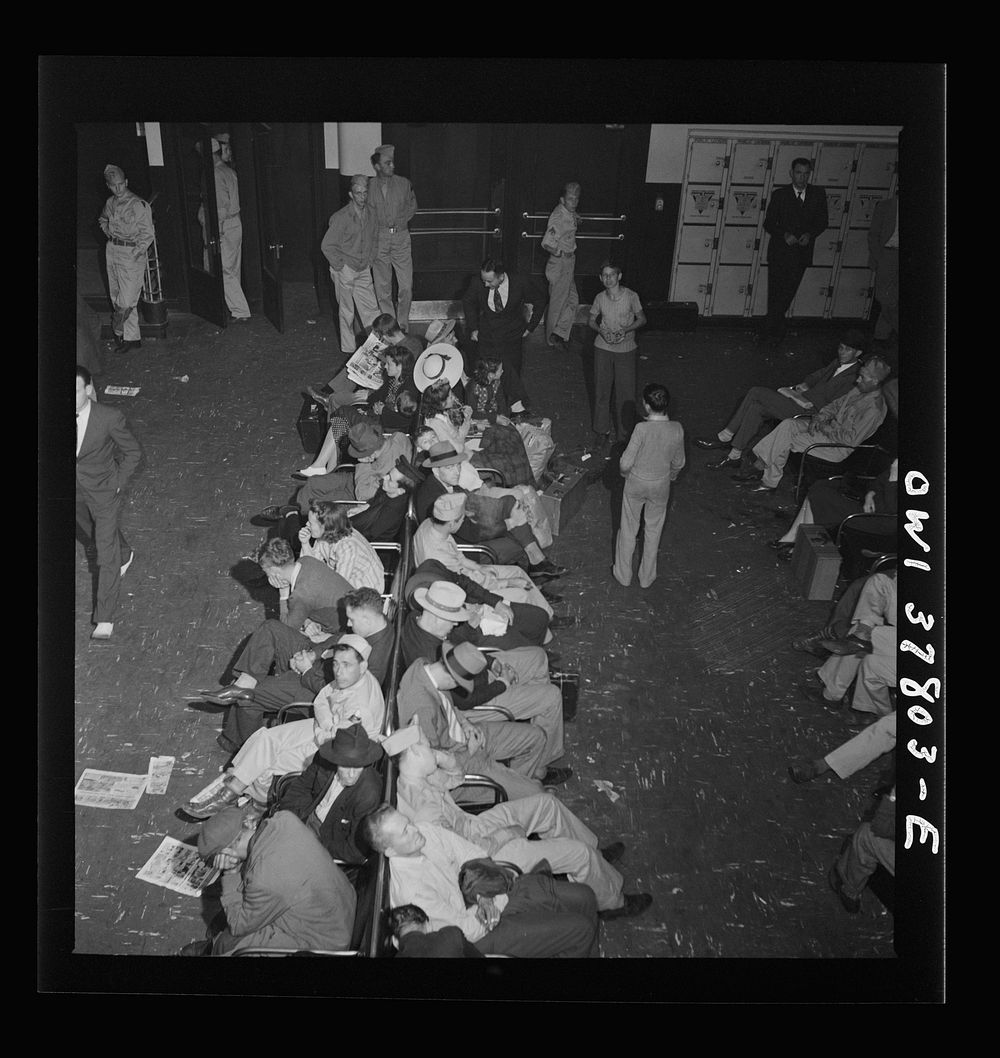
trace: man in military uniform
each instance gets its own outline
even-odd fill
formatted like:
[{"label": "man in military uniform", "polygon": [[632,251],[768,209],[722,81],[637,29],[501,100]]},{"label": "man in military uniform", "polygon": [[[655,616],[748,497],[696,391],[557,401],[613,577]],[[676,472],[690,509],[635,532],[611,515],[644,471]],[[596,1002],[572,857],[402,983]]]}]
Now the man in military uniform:
[{"label": "man in military uniform", "polygon": [[249,320],[251,314],[241,283],[242,224],[240,218],[239,186],[237,176],[230,166],[232,155],[228,139],[224,142],[213,138],[211,144],[213,155],[216,196],[221,249],[221,259],[225,299],[233,322]]},{"label": "man in military uniform", "polygon": [[137,308],[146,272],[147,250],[155,238],[150,205],[129,190],[123,169],[110,163],[103,171],[107,185],[112,193],[105,205],[98,223],[107,238],[106,255],[109,290],[114,308],[111,325],[116,338],[115,351],[121,353],[142,347]]},{"label": "man in military uniform", "polygon": [[[412,282],[413,272],[410,234],[406,225],[417,211],[417,202],[409,180],[394,174],[394,146],[381,144],[371,156],[371,163],[377,174],[369,182],[369,203],[375,214],[377,222],[377,240],[373,271],[375,288],[381,312],[394,315],[400,327],[406,331],[412,296]],[[398,287],[398,308],[394,309],[392,298],[392,275],[395,270]]]}]

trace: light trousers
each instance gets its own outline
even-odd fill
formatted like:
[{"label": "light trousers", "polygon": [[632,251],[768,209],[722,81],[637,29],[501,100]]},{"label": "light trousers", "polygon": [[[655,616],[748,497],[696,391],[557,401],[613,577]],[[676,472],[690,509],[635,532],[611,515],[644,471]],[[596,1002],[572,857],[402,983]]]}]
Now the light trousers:
[{"label": "light trousers", "polygon": [[[403,330],[407,328],[412,296],[413,271],[410,233],[404,229],[393,234],[385,230],[378,233],[377,252],[373,267],[374,284],[380,311],[394,316]],[[398,303],[395,311],[392,299],[392,275],[394,270],[396,275]]]},{"label": "light trousers", "polygon": [[227,306],[232,316],[242,319],[249,319],[251,314],[241,284],[242,226],[240,219],[237,215],[222,222],[220,234],[221,265],[223,277],[224,294]]},{"label": "light trousers", "polygon": [[616,541],[615,557],[613,573],[617,581],[627,587],[631,583],[633,558],[641,517],[644,511],[645,524],[643,554],[639,569],[639,582],[642,587],[647,588],[655,581],[657,574],[657,552],[665,518],[671,483],[669,477],[650,482],[630,475],[626,479],[623,493],[620,526]]},{"label": "light trousers", "polygon": [[867,727],[857,735],[826,755],[824,759],[834,773],[843,780],[861,770],[879,757],[895,748],[896,740],[896,712],[893,712]]},{"label": "light trousers", "polygon": [[127,341],[139,341],[141,337],[137,306],[143,287],[146,265],[146,255],[142,254],[136,260],[134,247],[118,246],[109,241],[106,246],[106,261],[110,296],[114,309],[112,317],[112,328],[115,335]]},{"label": "light trousers", "polygon": [[[368,328],[379,313],[379,303],[375,290],[371,269],[355,270],[345,263],[339,272],[330,267],[330,274],[334,284],[339,313],[339,326],[341,350],[351,355],[356,349],[356,343],[353,326],[356,309],[363,328]],[[355,387],[349,382],[352,392]]]},{"label": "light trousers", "polygon": [[550,256],[544,273],[549,286],[549,301],[546,313],[545,334],[548,340],[554,333],[565,340],[569,339],[579,303],[579,299],[574,279],[575,254],[558,257]]}]

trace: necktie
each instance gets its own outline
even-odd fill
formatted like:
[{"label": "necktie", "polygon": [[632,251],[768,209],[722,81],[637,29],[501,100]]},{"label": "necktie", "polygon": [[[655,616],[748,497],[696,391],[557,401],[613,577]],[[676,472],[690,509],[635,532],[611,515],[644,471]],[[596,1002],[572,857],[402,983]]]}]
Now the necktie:
[{"label": "necktie", "polygon": [[493,301],[494,311],[498,313],[502,311],[503,305],[498,287],[494,292]]},{"label": "necktie", "polygon": [[804,204],[804,191],[798,191],[796,192],[799,204]]}]

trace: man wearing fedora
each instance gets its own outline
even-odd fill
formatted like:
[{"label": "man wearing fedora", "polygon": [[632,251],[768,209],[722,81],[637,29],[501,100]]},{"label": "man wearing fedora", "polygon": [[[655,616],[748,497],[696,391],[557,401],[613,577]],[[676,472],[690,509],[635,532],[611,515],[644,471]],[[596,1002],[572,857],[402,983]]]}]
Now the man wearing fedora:
[{"label": "man wearing fedora", "polygon": [[331,472],[326,468],[308,467],[292,476],[306,479],[306,484],[300,489],[296,498],[303,516],[307,516],[311,500],[332,501],[350,499],[366,502],[374,497],[378,490],[383,477],[391,471],[401,457],[408,461],[412,460],[413,450],[408,437],[402,433],[384,434],[381,424],[364,421],[353,424],[348,431],[348,454],[358,461],[353,473],[347,470]]},{"label": "man wearing fedora", "polygon": [[[479,276],[471,282],[463,302],[466,332],[471,343],[476,343],[476,357],[491,357],[502,361],[506,369],[521,376],[523,359],[523,339],[536,329],[543,317],[546,298],[529,293],[529,283],[520,276],[508,274],[501,259],[497,257],[488,257],[481,264]],[[530,320],[526,312],[526,306],[531,303]]]},{"label": "man wearing fedora", "polygon": [[495,592],[506,602],[526,602],[539,607],[551,618],[553,611],[545,597],[526,572],[513,565],[488,564],[481,565],[467,558],[458,549],[453,537],[465,519],[466,496],[463,492],[444,493],[435,500],[430,517],[423,520],[414,534],[413,543],[414,560],[418,565],[429,558],[439,561],[448,569],[465,575],[488,590]]},{"label": "man wearing fedora", "polygon": [[454,647],[443,643],[439,657],[417,659],[404,673],[397,692],[397,711],[400,726],[406,726],[416,717],[430,747],[453,754],[461,771],[484,774],[501,784],[511,798],[529,796],[543,792],[542,778],[547,770],[541,763],[545,750],[545,735],[536,725],[504,721],[486,721],[473,724],[454,704],[453,691],[460,687],[467,695],[473,691],[475,675],[485,670],[488,661],[472,644],[464,643]]},{"label": "man wearing fedora", "polygon": [[358,899],[352,885],[321,844],[313,831],[290,811],[281,811],[259,823],[257,814],[230,806],[207,821],[198,837],[198,850],[203,859],[222,869],[221,903],[228,926],[211,941],[193,942],[181,950],[184,955],[230,955],[242,949],[259,947],[343,951],[350,945]]},{"label": "man wearing fedora", "polygon": [[398,288],[398,305],[394,314],[400,325],[406,331],[412,297],[412,283],[413,271],[410,234],[407,225],[417,211],[417,202],[409,180],[394,173],[394,145],[384,144],[376,148],[371,157],[371,163],[376,175],[369,180],[369,202],[376,218],[377,230],[373,270],[375,289],[382,312],[393,313],[392,290],[392,276],[395,271]]},{"label": "man wearing fedora", "polygon": [[382,747],[369,739],[362,726],[355,725],[337,730],[332,740],[322,744],[307,769],[290,782],[278,802],[277,810],[291,812],[310,827],[333,858],[347,865],[358,865],[365,861],[368,851],[358,833],[363,818],[381,803],[384,782],[373,767],[384,755]]},{"label": "man wearing fedora", "polygon": [[[470,453],[464,449],[460,451],[449,441],[440,441],[429,449],[424,466],[432,472],[420,486],[415,495],[415,509],[418,522],[428,517],[438,496],[454,492],[465,492],[475,498],[467,500],[466,515],[455,535],[457,541],[471,544],[487,542],[503,564],[516,565],[527,570],[531,578],[555,579],[568,572],[567,568],[555,564],[546,558],[531,527],[526,523],[509,527],[505,521],[483,522],[481,506],[484,502],[498,507],[505,503],[508,510],[514,507],[515,497],[507,496],[498,499],[471,494],[459,484],[462,465],[470,459]],[[471,506],[475,506],[481,521],[473,521],[469,515]]]},{"label": "man wearing fedora", "polygon": [[[492,654],[488,666],[473,676],[473,691],[461,696],[457,690],[452,700],[456,708],[466,712],[476,706],[493,704],[511,713],[516,720],[527,720],[536,724],[545,733],[546,745],[540,764],[546,767],[562,756],[564,739],[562,700],[561,691],[550,679],[547,654],[541,647],[526,645],[511,649],[501,649]],[[458,644],[468,643],[476,631],[467,624],[473,612],[465,605],[465,593],[459,586],[446,581],[439,581],[414,590],[413,600],[420,609],[420,614],[409,613],[404,629],[401,646],[404,663],[410,665],[420,657],[436,656],[445,644],[451,648]],[[544,774],[545,785],[554,785],[569,778],[572,769],[549,767]],[[456,627],[470,632],[469,638],[452,638]]]},{"label": "man wearing fedora", "polygon": [[247,794],[258,804],[266,804],[271,781],[275,776],[303,770],[323,743],[332,739],[338,729],[360,723],[370,738],[380,740],[385,717],[385,703],[381,688],[366,666],[372,648],[362,636],[348,634],[340,637],[333,649],[332,665],[334,677],[316,696],[313,702],[314,717],[255,731],[235,755],[225,775],[222,788],[216,796],[204,802],[194,799],[183,806],[183,811],[194,818],[206,818],[231,805]]}]

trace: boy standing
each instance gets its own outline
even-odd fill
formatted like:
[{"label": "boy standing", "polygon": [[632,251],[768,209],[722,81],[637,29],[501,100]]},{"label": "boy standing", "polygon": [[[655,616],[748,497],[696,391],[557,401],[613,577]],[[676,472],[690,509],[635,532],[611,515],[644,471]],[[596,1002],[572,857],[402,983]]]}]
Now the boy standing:
[{"label": "boy standing", "polygon": [[643,391],[645,421],[636,425],[628,445],[620,460],[620,471],[626,478],[623,494],[620,527],[617,538],[613,575],[620,584],[628,587],[632,578],[632,561],[641,513],[645,507],[645,531],[643,555],[639,570],[640,587],[648,588],[656,578],[656,560],[671,484],[685,464],[683,427],[669,419],[667,412],[670,396],[668,390],[660,383],[651,383]]}]

